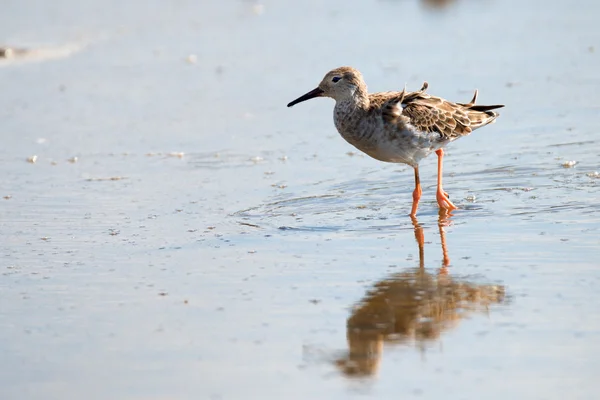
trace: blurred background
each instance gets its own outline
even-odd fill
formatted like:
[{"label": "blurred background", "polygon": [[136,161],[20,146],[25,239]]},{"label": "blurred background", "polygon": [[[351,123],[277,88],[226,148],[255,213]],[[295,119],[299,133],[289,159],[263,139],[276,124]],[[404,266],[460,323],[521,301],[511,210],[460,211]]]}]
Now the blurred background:
[{"label": "blurred background", "polygon": [[[597,117],[600,110],[599,2],[489,0],[223,1],[7,0],[0,7],[0,198],[0,399],[227,399],[470,398],[594,399],[599,388],[594,376],[600,367],[600,316],[597,312],[600,250],[600,153]],[[426,80],[431,94],[466,103],[477,87],[480,104],[505,104],[496,123],[450,145],[445,160],[445,188],[459,208],[451,217],[439,217],[435,200],[435,158],[422,161],[423,200],[417,222],[408,218],[413,186],[412,169],[403,165],[384,164],[364,156],[339,137],[332,123],[333,101],[321,98],[288,109],[285,104],[317,86],[327,70],[347,64],[361,70],[371,91],[418,90]]]}]

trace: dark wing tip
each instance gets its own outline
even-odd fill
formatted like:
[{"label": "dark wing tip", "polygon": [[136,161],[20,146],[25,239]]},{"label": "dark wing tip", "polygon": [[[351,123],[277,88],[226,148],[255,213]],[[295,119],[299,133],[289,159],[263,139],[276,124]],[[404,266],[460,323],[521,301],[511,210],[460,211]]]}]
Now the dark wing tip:
[{"label": "dark wing tip", "polygon": [[492,110],[502,108],[505,106],[503,105],[491,105],[487,106],[481,105],[476,105],[469,107],[470,110],[477,111],[481,111],[483,112]]}]

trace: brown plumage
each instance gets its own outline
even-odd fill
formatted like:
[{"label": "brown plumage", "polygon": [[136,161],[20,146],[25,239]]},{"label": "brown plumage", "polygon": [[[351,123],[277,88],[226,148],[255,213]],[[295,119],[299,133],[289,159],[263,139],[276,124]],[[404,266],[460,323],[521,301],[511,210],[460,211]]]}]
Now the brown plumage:
[{"label": "brown plumage", "polygon": [[288,107],[309,99],[323,96],[333,98],[336,102],[334,110],[334,123],[341,136],[352,145],[374,158],[386,162],[404,163],[412,166],[415,170],[416,189],[413,193],[413,207],[411,215],[415,215],[421,192],[418,170],[419,161],[435,151],[438,156],[438,186],[437,197],[440,207],[449,210],[456,208],[443,190],[441,177],[442,167],[443,147],[450,142],[470,134],[473,130],[494,122],[499,114],[491,110],[504,107],[500,105],[482,106],[476,104],[477,90],[469,103],[455,103],[426,93],[429,84],[425,81],[420,91],[410,92],[404,91],[373,93],[369,94],[365,83],[360,72],[352,67],[339,67],[327,73],[317,88],[289,103]]},{"label": "brown plumage", "polygon": [[369,94],[370,109],[382,108],[382,116],[387,123],[408,124],[423,132],[436,132],[440,134],[442,140],[447,139],[452,140],[469,134],[475,129],[493,122],[499,114],[490,110],[503,107],[502,105],[484,106],[475,106],[478,93],[476,90],[472,100],[468,103],[453,103],[438,97],[432,96],[425,93],[429,83],[425,82],[419,91],[406,94],[405,90],[396,95],[392,92]]}]

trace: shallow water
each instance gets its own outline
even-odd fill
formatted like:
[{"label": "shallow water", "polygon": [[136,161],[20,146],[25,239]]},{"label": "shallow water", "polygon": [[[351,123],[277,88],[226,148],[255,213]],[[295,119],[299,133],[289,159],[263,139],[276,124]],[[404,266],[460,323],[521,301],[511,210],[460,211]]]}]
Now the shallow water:
[{"label": "shallow water", "polygon": [[[600,257],[600,153],[597,117],[600,107],[598,3],[487,1],[409,1],[257,3],[240,1],[208,6],[201,2],[27,1],[5,4],[0,15],[0,46],[31,51],[0,60],[2,134],[0,193],[0,355],[0,399],[223,399],[470,398],[594,399],[599,388],[595,378],[600,367],[599,261]],[[505,103],[498,122],[450,145],[445,160],[445,188],[460,208],[451,216],[439,216],[435,202],[435,158],[422,162],[423,198],[417,222],[408,217],[414,175],[408,166],[379,163],[357,152],[339,137],[331,121],[332,101],[318,99],[287,110],[286,103],[314,87],[328,69],[345,64],[360,68],[372,90],[417,89],[427,79],[430,93],[465,102],[478,87],[480,103]]]}]

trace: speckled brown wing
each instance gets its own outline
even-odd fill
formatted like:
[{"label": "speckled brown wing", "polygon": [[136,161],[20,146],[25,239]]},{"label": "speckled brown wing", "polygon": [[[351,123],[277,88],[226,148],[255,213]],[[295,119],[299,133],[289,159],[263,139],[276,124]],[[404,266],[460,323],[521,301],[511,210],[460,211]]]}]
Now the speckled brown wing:
[{"label": "speckled brown wing", "polygon": [[406,99],[404,103],[404,109],[402,115],[409,119],[409,123],[419,130],[426,132],[438,132],[444,140],[450,140],[470,134],[473,130],[492,122],[497,118],[498,114],[489,110],[502,107],[501,105],[491,106],[475,106],[473,101],[467,104],[456,104],[437,97],[425,95],[421,95],[410,99]]},{"label": "speckled brown wing", "polygon": [[407,103],[404,108],[403,114],[409,118],[409,123],[419,130],[426,132],[439,132],[443,139],[451,139],[470,134],[471,132],[471,122],[468,115],[463,107],[457,105],[436,97],[429,97],[427,98],[419,97]]},{"label": "speckled brown wing", "polygon": [[[383,119],[386,123],[395,123],[402,113],[402,109],[401,104],[405,97],[406,91],[404,90],[401,92],[394,92],[386,93],[385,96],[381,96],[375,99],[375,103],[380,103],[373,109],[377,110],[381,110],[381,114]],[[371,104],[376,105],[373,103],[373,99],[371,99]]]},{"label": "speckled brown wing", "polygon": [[409,103],[420,96],[424,95],[426,90],[428,87],[428,83],[424,82],[421,89],[416,92],[411,92],[407,93],[405,88],[402,92],[389,92],[371,95],[370,102],[373,108],[381,110],[383,120],[387,123],[397,124],[405,122],[398,119],[402,114],[403,110],[402,104]]}]

